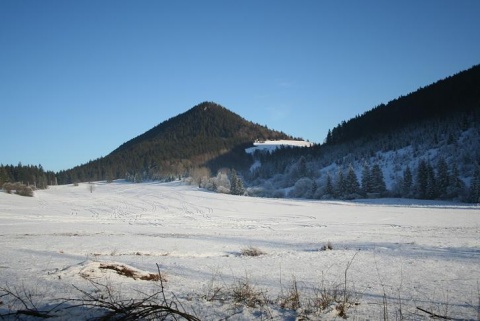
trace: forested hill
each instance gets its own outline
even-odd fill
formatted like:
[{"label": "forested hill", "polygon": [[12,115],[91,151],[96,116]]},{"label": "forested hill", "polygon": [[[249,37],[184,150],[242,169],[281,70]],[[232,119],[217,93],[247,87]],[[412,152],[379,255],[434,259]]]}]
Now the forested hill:
[{"label": "forested hill", "polygon": [[367,197],[397,197],[462,201],[480,203],[480,64],[471,68],[368,111],[361,115],[340,124],[329,132],[325,144],[306,149],[279,150],[272,153],[257,155],[255,166],[245,175],[249,194],[261,196],[310,198],[321,199],[349,199]]},{"label": "forested hill", "polygon": [[[290,137],[283,133],[271,130],[265,127],[246,120],[222,106],[212,102],[203,102],[184,113],[178,115],[162,123],[133,139],[125,143],[110,154],[112,155],[127,150],[157,147],[171,147],[177,150],[181,157],[189,158],[193,154],[206,153],[217,150],[219,143],[228,149],[240,143],[251,142],[256,139],[282,139]],[[178,144],[185,146],[185,148],[178,148]]]},{"label": "forested hill", "polygon": [[407,95],[391,101],[387,104],[382,104],[358,116],[340,124],[331,130],[326,137],[326,144],[335,144],[347,142],[356,139],[384,133],[427,120],[442,117],[447,117],[452,113],[472,111],[480,106],[480,64],[439,81]]},{"label": "forested hill", "polygon": [[204,166],[214,171],[221,167],[237,167],[248,166],[251,160],[244,152],[244,148],[251,145],[257,139],[290,139],[291,137],[281,132],[275,131],[249,121],[221,106],[212,102],[204,102],[197,105],[186,112],[169,119],[131,140],[126,142],[107,156],[69,170],[58,173],[58,180],[60,184],[71,183],[77,181],[107,180],[121,178],[136,180],[149,179],[161,179],[186,175],[190,169]]}]

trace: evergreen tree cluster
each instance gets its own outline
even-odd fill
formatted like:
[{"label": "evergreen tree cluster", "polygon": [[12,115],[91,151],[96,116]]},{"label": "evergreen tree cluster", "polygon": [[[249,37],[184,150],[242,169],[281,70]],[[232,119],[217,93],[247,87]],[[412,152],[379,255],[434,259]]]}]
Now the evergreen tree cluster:
[{"label": "evergreen tree cluster", "polygon": [[0,165],[0,186],[2,186],[6,183],[20,183],[26,186],[32,186],[36,189],[46,189],[50,185],[56,185],[57,181],[55,173],[51,171],[45,171],[41,165],[22,165],[20,162],[17,166],[9,165]]},{"label": "evergreen tree cluster", "polygon": [[[417,166],[412,169],[408,165],[403,171],[401,176],[397,177],[390,190],[386,185],[383,171],[380,165],[364,163],[360,173],[359,166],[356,171],[353,165],[349,165],[347,169],[340,166],[333,172],[329,170],[321,174],[300,177],[295,175],[296,182],[291,183],[291,176],[294,171],[290,170],[284,175],[277,174],[269,181],[271,192],[266,194],[264,190],[258,190],[258,180],[250,182],[251,186],[257,185],[257,188],[249,188],[253,195],[268,196],[279,195],[277,188],[289,188],[288,197],[314,199],[344,199],[367,198],[395,197],[412,198],[431,200],[459,200],[469,202],[480,202],[480,166],[476,166],[475,173],[469,186],[460,178],[456,164],[450,165],[441,156],[435,164],[420,158]],[[283,184],[273,182],[280,177]],[[306,165],[311,167],[316,163],[310,163]],[[263,186],[268,186],[264,181]]]},{"label": "evergreen tree cluster", "polygon": [[[248,187],[247,192],[254,195],[280,197],[284,196],[311,198],[344,198],[385,196],[430,199],[444,199],[477,202],[480,191],[480,182],[477,165],[480,161],[480,85],[480,65],[431,85],[405,97],[400,98],[337,126],[340,130],[330,131],[326,143],[308,148],[287,148],[268,153],[257,152],[254,157],[258,165],[244,174]],[[407,106],[415,106],[414,112]]]},{"label": "evergreen tree cluster", "polygon": [[385,196],[387,191],[382,170],[378,164],[374,164],[372,168],[366,163],[363,166],[360,181],[352,165],[351,164],[345,174],[344,170],[339,169],[334,180],[328,172],[327,177],[323,190],[323,193],[317,193],[316,198],[328,198],[351,199],[363,197],[380,197]]}]

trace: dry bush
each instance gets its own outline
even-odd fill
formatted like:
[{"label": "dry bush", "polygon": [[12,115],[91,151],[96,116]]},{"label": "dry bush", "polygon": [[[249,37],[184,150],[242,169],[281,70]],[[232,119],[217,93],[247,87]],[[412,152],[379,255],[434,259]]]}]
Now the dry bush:
[{"label": "dry bush", "polygon": [[258,248],[252,246],[248,246],[250,247],[242,248],[240,254],[243,256],[250,256],[254,257],[259,256],[267,254],[266,253]]},{"label": "dry bush", "polygon": [[333,246],[331,242],[329,241],[324,245],[323,245],[321,249],[322,251],[333,250]]},{"label": "dry bush", "polygon": [[295,278],[293,278],[291,286],[285,295],[281,295],[279,299],[279,303],[281,308],[284,309],[298,310],[301,307],[300,294],[298,287],[298,284]]},{"label": "dry bush", "polygon": [[243,279],[245,280],[239,280],[232,286],[231,291],[231,295],[233,302],[237,304],[241,304],[251,308],[254,308],[258,306],[263,306],[267,304],[269,300],[267,298],[265,292],[260,290],[256,289],[254,285],[251,284],[248,278]]},{"label": "dry bush", "polygon": [[218,272],[212,276],[212,277],[210,281],[205,285],[204,290],[204,294],[200,297],[208,302],[217,301],[223,302],[227,300],[228,296],[228,295],[226,291],[226,286],[222,285],[219,285],[217,279],[219,276]]},{"label": "dry bush", "polygon": [[[125,320],[125,321],[148,320],[174,320],[201,321],[197,317],[191,314],[187,313],[178,301],[167,299],[165,293],[162,278],[159,276],[160,290],[151,295],[147,295],[143,298],[139,299],[126,298],[126,299],[119,298],[108,285],[104,285],[90,280],[95,289],[92,294],[77,288],[84,296],[81,302],[80,306],[90,308],[102,309],[107,311],[98,319],[108,321]],[[159,267],[158,275],[161,275]],[[76,302],[81,300],[72,300]]]},{"label": "dry bush", "polygon": [[16,190],[16,194],[23,196],[33,197],[34,193],[33,192],[33,188],[29,186],[23,185],[18,189]]},{"label": "dry bush", "polygon": [[7,182],[2,185],[2,188],[6,193],[11,194],[14,189],[14,185],[11,183]]},{"label": "dry bush", "polygon": [[334,288],[330,289],[323,288],[321,289],[315,290],[315,296],[312,302],[312,306],[316,309],[320,309],[318,310],[323,311],[325,310],[331,306],[339,302],[340,292],[338,288]]},{"label": "dry bush", "polygon": [[2,187],[3,190],[9,194],[11,194],[13,190],[14,192],[15,190],[15,194],[22,196],[27,196],[31,197],[33,196],[34,188],[30,186],[28,186],[18,182],[15,183],[4,183]]},{"label": "dry bush", "polygon": [[[165,291],[159,267],[157,264],[158,274],[157,281],[159,281],[160,289],[152,294],[144,294],[143,298],[137,299],[129,298],[123,298],[115,291],[111,285],[98,283],[90,279],[87,279],[93,287],[93,291],[82,290],[74,286],[84,297],[80,299],[61,299],[59,303],[46,305],[47,308],[39,308],[34,299],[32,293],[24,289],[13,289],[6,287],[0,287],[0,298],[7,301],[9,307],[9,311],[5,313],[0,308],[0,319],[15,320],[21,320],[25,316],[30,320],[37,319],[60,318],[65,320],[68,315],[66,311],[75,308],[100,314],[102,314],[92,320],[113,321],[122,320],[126,321],[147,320],[176,320],[199,321],[201,320],[193,315],[186,312],[179,301],[175,299],[168,299],[165,294]],[[127,274],[131,273],[127,271],[121,271]]]},{"label": "dry bush", "polygon": [[0,298],[6,302],[0,301],[0,305],[5,304],[8,310],[4,309],[0,309],[0,320],[6,320],[23,320],[22,316],[43,319],[53,317],[58,307],[62,305],[64,301],[57,304],[49,304],[49,305],[40,307],[38,300],[42,295],[26,288],[23,284],[20,288],[16,287],[12,288],[8,286],[0,287]]}]

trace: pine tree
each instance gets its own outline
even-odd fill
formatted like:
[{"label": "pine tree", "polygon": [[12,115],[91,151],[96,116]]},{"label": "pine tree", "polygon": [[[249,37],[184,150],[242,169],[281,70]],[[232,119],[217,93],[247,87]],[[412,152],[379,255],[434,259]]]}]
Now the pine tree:
[{"label": "pine tree", "polygon": [[306,158],[303,156],[301,156],[297,164],[298,178],[301,178],[309,176],[308,173],[306,162]]},{"label": "pine tree", "polygon": [[337,175],[337,177],[335,189],[335,196],[341,198],[345,196],[346,192],[345,180],[343,172],[341,169],[339,169]]},{"label": "pine tree", "polygon": [[386,192],[386,185],[384,179],[383,173],[379,165],[375,164],[372,168],[371,176],[372,178],[372,192],[375,193],[379,193],[381,194]]},{"label": "pine tree", "polygon": [[110,167],[106,169],[105,178],[107,183],[109,183],[113,182],[114,177],[112,171],[112,170]]},{"label": "pine tree", "polygon": [[311,192],[312,198],[316,198],[315,197],[318,187],[318,185],[315,179],[312,179],[313,183],[312,184],[312,188]]},{"label": "pine tree", "polygon": [[453,164],[452,171],[452,173],[449,179],[450,185],[447,190],[448,196],[449,199],[455,198],[462,197],[460,196],[464,195],[465,189],[465,184],[460,178],[460,176],[456,164]]},{"label": "pine tree", "polygon": [[361,184],[362,190],[364,194],[371,193],[371,177],[370,168],[368,164],[368,163],[365,162],[362,172]]},{"label": "pine tree", "polygon": [[402,195],[404,197],[410,197],[411,195],[411,190],[413,182],[413,178],[412,173],[409,166],[407,166],[403,174]]},{"label": "pine tree", "polygon": [[1,166],[0,167],[0,188],[2,187],[4,183],[8,182],[9,179],[5,167]]},{"label": "pine tree", "polygon": [[473,203],[480,203],[480,165],[476,162],[475,171],[473,177],[471,181],[469,195],[469,201]]},{"label": "pine tree", "polygon": [[325,194],[329,195],[330,196],[334,196],[335,193],[331,177],[330,173],[327,173],[327,177],[325,190]]},{"label": "pine tree", "polygon": [[347,174],[345,182],[345,194],[347,195],[358,194],[359,190],[359,185],[357,177],[352,166],[350,164]]},{"label": "pine tree", "polygon": [[436,199],[438,194],[437,189],[437,184],[434,170],[431,164],[427,164],[427,183],[426,194],[426,198],[431,200]]},{"label": "pine tree", "polygon": [[333,142],[331,130],[329,128],[325,141],[326,144],[332,144]]},{"label": "pine tree", "polygon": [[438,196],[443,199],[446,199],[448,196],[447,190],[450,184],[449,179],[448,166],[444,158],[442,157],[438,160],[437,167],[437,190]]},{"label": "pine tree", "polygon": [[236,171],[233,168],[231,172],[230,183],[230,193],[234,195],[243,195],[244,193],[244,189],[243,184],[241,180],[237,175]]},{"label": "pine tree", "polygon": [[421,160],[419,164],[417,169],[416,182],[417,197],[421,199],[425,199],[427,198],[427,194],[428,172],[428,168],[427,164],[425,160]]}]

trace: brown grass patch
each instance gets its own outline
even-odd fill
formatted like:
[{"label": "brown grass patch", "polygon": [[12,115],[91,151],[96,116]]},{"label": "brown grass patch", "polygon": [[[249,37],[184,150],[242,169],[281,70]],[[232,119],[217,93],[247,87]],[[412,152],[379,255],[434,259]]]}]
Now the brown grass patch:
[{"label": "brown grass patch", "polygon": [[110,263],[110,264],[102,264],[98,268],[103,269],[112,270],[116,272],[120,275],[125,276],[131,278],[135,280],[158,281],[166,281],[164,277],[159,273],[152,273],[142,272],[121,264]]}]

